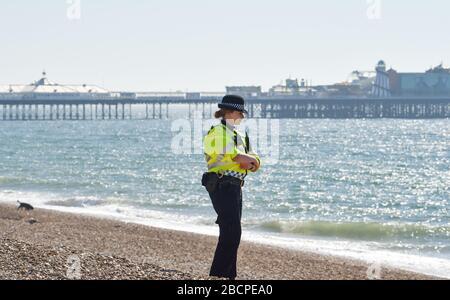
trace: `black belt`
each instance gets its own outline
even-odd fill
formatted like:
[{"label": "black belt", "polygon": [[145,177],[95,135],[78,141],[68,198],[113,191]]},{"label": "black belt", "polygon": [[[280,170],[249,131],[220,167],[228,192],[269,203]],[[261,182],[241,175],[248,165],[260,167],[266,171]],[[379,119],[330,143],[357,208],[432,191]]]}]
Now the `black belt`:
[{"label": "black belt", "polygon": [[204,173],[202,179],[202,185],[206,188],[209,193],[213,193],[216,189],[219,186],[225,184],[232,184],[238,186],[242,188],[244,186],[245,182],[245,181],[235,177],[231,176],[227,176],[214,173]]},{"label": "black belt", "polygon": [[219,174],[219,184],[229,183],[243,187],[245,183],[245,181],[240,179],[236,177],[224,175],[221,178]]}]

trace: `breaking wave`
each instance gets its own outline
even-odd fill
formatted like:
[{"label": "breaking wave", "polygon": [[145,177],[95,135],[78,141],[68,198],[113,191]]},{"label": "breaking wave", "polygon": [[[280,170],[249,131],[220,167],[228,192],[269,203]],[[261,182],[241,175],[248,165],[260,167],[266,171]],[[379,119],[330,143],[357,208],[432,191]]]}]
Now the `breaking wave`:
[{"label": "breaking wave", "polygon": [[450,237],[450,227],[435,227],[420,225],[390,225],[374,223],[340,223],[312,221],[308,222],[293,222],[271,221],[260,225],[261,229],[272,232],[292,234],[306,236],[331,237],[361,240],[382,240],[399,238],[408,239],[412,239],[422,237],[438,236],[445,237]]}]

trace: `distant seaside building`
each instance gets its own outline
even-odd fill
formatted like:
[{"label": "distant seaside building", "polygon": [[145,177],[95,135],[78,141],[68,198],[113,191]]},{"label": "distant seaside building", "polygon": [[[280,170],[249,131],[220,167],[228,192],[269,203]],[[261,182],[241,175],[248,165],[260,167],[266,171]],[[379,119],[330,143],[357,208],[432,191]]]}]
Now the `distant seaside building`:
[{"label": "distant seaside building", "polygon": [[450,68],[444,68],[442,64],[421,73],[402,73],[398,72],[392,68],[386,71],[386,66],[384,61],[380,61],[376,67],[377,75],[372,89],[371,96],[378,97],[391,97],[389,96],[401,97],[414,96],[412,97],[427,96],[431,97],[442,96],[450,96]]},{"label": "distant seaside building", "polygon": [[443,67],[443,63],[430,69],[423,73],[399,73],[395,70],[391,69],[386,72],[389,74],[390,89],[393,96],[450,96],[450,69]]},{"label": "distant seaside building", "polygon": [[378,64],[376,68],[376,77],[372,90],[371,95],[375,97],[381,98],[390,97],[391,95],[390,85],[390,81],[388,72],[386,72],[386,66],[385,62],[381,60]]},{"label": "distant seaside building", "polygon": [[78,85],[72,84],[64,85],[52,82],[45,76],[47,75],[44,71],[42,74],[42,78],[30,84],[26,85],[20,84],[0,85],[0,97],[17,98],[42,99],[50,99],[54,98],[63,99],[86,98],[101,98],[118,96],[121,94],[111,92],[98,86],[85,84]]},{"label": "distant seaside building", "polygon": [[261,86],[227,86],[226,89],[226,93],[229,94],[238,95],[245,98],[258,97],[262,96],[262,90]]},{"label": "distant seaside building", "polygon": [[305,97],[314,95],[316,91],[315,89],[308,85],[307,81],[303,78],[299,84],[298,79],[286,79],[285,84],[281,84],[273,86],[269,91],[269,96],[274,97],[278,97],[301,96]]}]

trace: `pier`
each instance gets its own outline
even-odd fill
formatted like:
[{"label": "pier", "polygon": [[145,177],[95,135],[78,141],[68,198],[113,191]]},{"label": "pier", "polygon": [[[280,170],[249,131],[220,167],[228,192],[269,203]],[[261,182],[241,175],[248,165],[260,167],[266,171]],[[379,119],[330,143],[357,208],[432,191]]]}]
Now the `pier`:
[{"label": "pier", "polygon": [[[141,119],[170,119],[170,107],[176,104],[184,104],[188,107],[187,117],[192,118],[195,112],[200,113],[203,118],[211,118],[211,113],[216,110],[220,97],[192,99],[187,99],[180,97],[159,97],[122,98],[98,99],[91,98],[71,100],[39,99],[0,99],[0,121],[76,120],[118,120]],[[259,98],[246,100],[250,118],[305,119],[366,119],[387,118],[410,119],[425,119],[450,118],[450,98],[422,98],[303,98]],[[134,112],[137,106],[145,106],[144,115],[137,116]]]}]

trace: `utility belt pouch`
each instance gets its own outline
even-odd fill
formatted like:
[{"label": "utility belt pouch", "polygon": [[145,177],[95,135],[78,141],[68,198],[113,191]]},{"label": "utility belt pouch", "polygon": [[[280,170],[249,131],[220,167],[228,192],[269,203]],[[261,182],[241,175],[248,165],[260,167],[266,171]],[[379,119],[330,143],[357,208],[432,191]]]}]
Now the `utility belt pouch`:
[{"label": "utility belt pouch", "polygon": [[206,189],[209,193],[213,193],[216,189],[218,185],[219,178],[218,174],[214,173],[204,173],[202,179],[202,184]]}]

